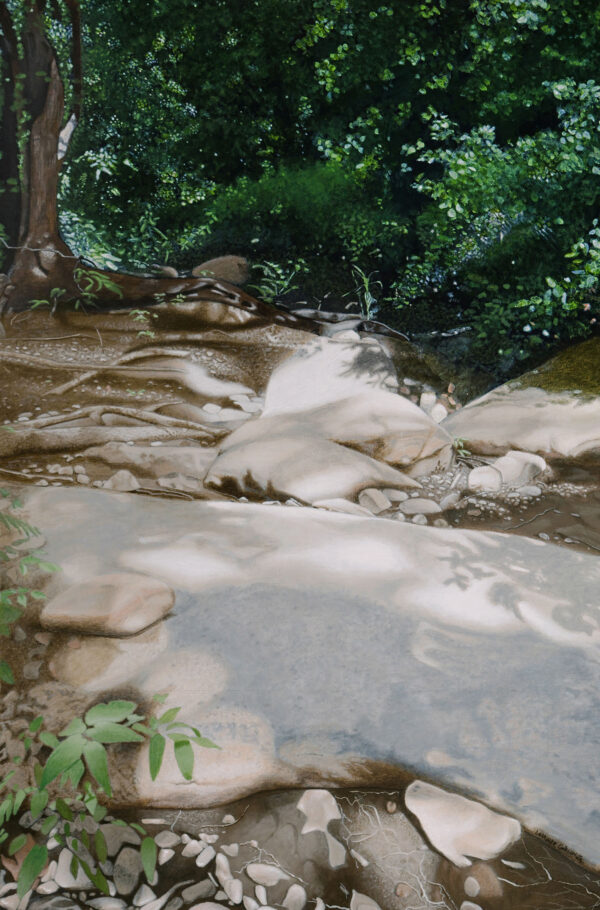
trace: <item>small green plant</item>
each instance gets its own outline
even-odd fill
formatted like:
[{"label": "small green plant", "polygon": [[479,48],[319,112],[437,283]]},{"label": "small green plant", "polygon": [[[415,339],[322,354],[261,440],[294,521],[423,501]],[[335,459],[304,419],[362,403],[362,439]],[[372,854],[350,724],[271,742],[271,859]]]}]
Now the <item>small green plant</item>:
[{"label": "small green plant", "polygon": [[297,289],[298,285],[294,283],[295,278],[306,271],[306,265],[303,259],[294,263],[288,262],[285,266],[269,261],[255,265],[254,269],[259,275],[260,280],[255,285],[249,285],[250,289],[256,291],[260,298],[266,302],[272,304],[287,293]]},{"label": "small green plant", "polygon": [[158,317],[158,314],[147,309],[135,309],[130,311],[130,314],[135,322],[141,323],[146,327],[137,331],[137,336],[140,338],[147,337],[153,340],[156,336],[156,333],[150,328],[153,318],[155,321]]},{"label": "small green plant", "polygon": [[360,313],[363,318],[368,320],[372,318],[376,315],[379,309],[378,302],[383,290],[383,286],[382,282],[374,278],[375,272],[367,273],[356,264],[352,264],[352,275],[356,283],[354,289],[344,296],[355,295],[358,300],[350,302],[345,309],[350,309],[357,301],[360,308]]},{"label": "small green plant", "polygon": [[[24,754],[8,757],[8,769],[0,781],[0,844],[10,858],[28,846],[28,835],[18,831],[17,818],[27,809],[44,837],[52,836],[57,843],[71,852],[71,874],[76,876],[80,868],[100,893],[109,894],[108,884],[101,867],[108,857],[106,839],[99,825],[108,813],[102,801],[113,796],[107,748],[115,744],[148,744],[149,773],[154,781],[160,772],[167,745],[171,745],[182,778],[192,780],[194,764],[193,744],[206,748],[219,748],[195,727],[178,719],[180,707],[169,708],[156,717],[138,713],[136,703],[128,700],[113,700],[94,705],[80,718],[75,718],[56,735],[48,730],[40,714],[18,736]],[[6,490],[0,490],[0,497],[8,502],[8,508],[0,509],[0,526],[18,538],[0,548],[0,562],[18,566],[22,576],[32,567],[45,571],[55,571],[57,567],[41,558],[39,550],[22,555],[19,546],[40,534],[39,530],[15,513],[23,504]],[[44,599],[44,592],[17,586],[0,590],[0,635],[9,637],[13,625],[20,619],[30,600]],[[47,843],[36,843],[27,852],[17,871],[17,896],[20,901],[25,896],[48,863],[49,851]],[[142,866],[148,882],[153,879],[157,862],[157,845],[142,825],[112,819],[111,824],[133,828],[141,837],[140,854]],[[13,685],[15,681],[13,669],[5,659],[0,664],[0,684]],[[33,783],[25,785],[16,772],[25,764],[32,770]],[[164,705],[167,695],[155,695],[154,702]]]},{"label": "small green plant", "polygon": [[471,457],[472,453],[467,446],[467,441],[463,438],[459,437],[455,437],[452,444],[456,455],[462,458],[466,458]]}]

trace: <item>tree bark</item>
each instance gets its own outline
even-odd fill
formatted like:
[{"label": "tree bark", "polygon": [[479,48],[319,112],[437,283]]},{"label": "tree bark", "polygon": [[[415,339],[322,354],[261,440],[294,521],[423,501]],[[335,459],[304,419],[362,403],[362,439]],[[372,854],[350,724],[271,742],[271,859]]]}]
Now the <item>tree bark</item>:
[{"label": "tree bark", "polygon": [[[0,40],[4,74],[9,78],[3,100],[0,180],[12,182],[7,205],[3,201],[2,220],[7,236],[7,274],[0,274],[0,312],[26,309],[35,300],[47,300],[51,304],[58,298],[61,306],[86,301],[98,308],[157,303],[157,298],[167,300],[175,296],[221,302],[248,311],[264,320],[315,331],[319,323],[280,311],[275,307],[261,302],[228,282],[204,278],[157,278],[110,272],[88,267],[68,248],[59,233],[57,205],[58,178],[60,169],[59,142],[64,116],[64,89],[55,53],[45,34],[39,2],[31,5],[22,37],[23,59],[17,54],[17,40],[6,4],[0,0],[0,24],[4,33]],[[75,111],[79,110],[81,87],[79,3],[68,0],[73,35]],[[19,78],[22,83],[31,124],[23,158],[19,167],[19,134],[18,115],[12,109]]]}]

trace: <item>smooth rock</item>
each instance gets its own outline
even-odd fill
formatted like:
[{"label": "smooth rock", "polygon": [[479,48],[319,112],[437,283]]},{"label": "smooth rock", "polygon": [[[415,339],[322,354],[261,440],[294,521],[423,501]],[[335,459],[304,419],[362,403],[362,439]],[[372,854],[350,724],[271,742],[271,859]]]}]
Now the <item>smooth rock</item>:
[{"label": "smooth rock", "polygon": [[142,864],[139,851],[132,848],[128,846],[122,848],[117,857],[113,872],[113,879],[118,895],[127,896],[133,893],[137,887],[142,871]]},{"label": "smooth rock", "polygon": [[363,517],[372,517],[372,511],[348,500],[340,498],[317,500],[312,503],[313,507],[318,508],[322,508],[331,511],[355,515]]},{"label": "smooth rock", "polygon": [[406,789],[405,802],[407,809],[414,814],[434,848],[458,867],[471,866],[471,858],[488,860],[497,858],[521,837],[521,825],[517,820],[493,811],[479,803],[421,781],[415,781]]},{"label": "smooth rock", "polygon": [[541,456],[525,452],[511,450],[504,456],[496,460],[493,468],[500,473],[504,484],[510,487],[519,487],[534,479],[548,469],[547,463]]},{"label": "smooth rock", "polygon": [[307,894],[305,889],[301,885],[294,883],[289,888],[283,900],[282,905],[287,910],[303,910],[307,902]]},{"label": "smooth rock", "polygon": [[249,280],[250,272],[249,263],[244,257],[232,255],[225,255],[208,260],[196,266],[192,270],[193,277],[212,277],[238,285],[243,285]]},{"label": "smooth rock", "polygon": [[386,488],[382,490],[383,494],[393,503],[399,503],[404,501],[409,498],[409,494],[402,490]]},{"label": "smooth rock", "polygon": [[214,859],[216,854],[215,850],[212,846],[208,845],[203,848],[196,858],[195,864],[200,868],[204,868]]},{"label": "smooth rock", "polygon": [[500,490],[503,482],[502,473],[494,466],[482,466],[472,469],[468,476],[468,489],[475,491],[480,491],[495,492]]},{"label": "smooth rock", "polygon": [[153,837],[158,848],[172,848],[179,845],[181,842],[181,837],[173,831],[165,829]]},{"label": "smooth rock", "polygon": [[63,848],[60,852],[58,858],[58,864],[54,879],[60,888],[67,890],[73,889],[80,890],[89,890],[95,887],[83,870],[80,865],[75,876],[71,872],[70,868],[73,856],[70,850]]},{"label": "smooth rock", "polygon": [[438,402],[434,404],[429,413],[431,418],[435,423],[439,423],[443,420],[448,416],[448,411],[442,403]]},{"label": "smooth rock", "polygon": [[281,881],[289,880],[289,875],[276,865],[256,862],[250,863],[246,866],[245,871],[249,878],[255,883],[264,887],[271,887],[277,884]]},{"label": "smooth rock", "polygon": [[95,635],[122,636],[134,635],[166,616],[174,607],[175,597],[173,590],[162,581],[147,576],[131,573],[116,573],[111,575],[98,576],[67,589],[44,605],[40,615],[40,621],[43,627],[51,629],[69,629]]},{"label": "smooth rock", "polygon": [[156,899],[156,895],[147,884],[143,883],[136,892],[132,900],[133,906],[136,907],[141,907]]},{"label": "smooth rock", "polygon": [[128,470],[123,469],[118,471],[102,484],[105,489],[123,492],[130,492],[140,488],[141,485],[138,479]]},{"label": "smooth rock", "polygon": [[213,447],[164,445],[159,450],[148,445],[129,446],[123,443],[108,443],[102,446],[93,447],[85,450],[85,457],[112,465],[127,466],[134,468],[138,474],[156,478],[173,474],[180,474],[202,480],[217,454],[217,449]]},{"label": "smooth rock", "polygon": [[[570,389],[551,388],[535,387],[547,385],[552,371],[552,360],[547,367],[501,386],[448,416],[441,424],[450,434],[465,440],[470,451],[482,454],[503,454],[510,450],[526,451],[539,454],[548,459],[566,458],[576,459],[584,455],[600,452],[600,395],[597,389],[581,395]],[[598,373],[588,366],[588,381],[598,383]],[[592,339],[595,344],[595,361],[597,365],[597,339]],[[571,355],[578,350],[574,346]]]},{"label": "smooth rock", "polygon": [[[238,494],[277,494],[282,500],[291,497],[307,503],[339,498],[354,499],[362,489],[377,486],[415,486],[415,481],[398,471],[363,454],[321,438],[299,433],[285,437],[264,437],[257,441],[227,447],[212,465],[205,480],[205,485],[221,490],[236,490]],[[234,434],[228,439],[233,441]]]},{"label": "smooth rock", "polygon": [[[470,796],[569,847],[592,865],[600,863],[600,822],[594,805],[600,784],[595,722],[600,710],[600,624],[597,620],[600,564],[597,556],[522,536],[454,528],[433,528],[306,508],[267,508],[253,503],[168,501],[118,496],[79,487],[47,488],[25,487],[23,517],[45,530],[47,558],[63,568],[49,580],[54,591],[111,568],[151,574],[177,589],[177,607],[168,620],[128,639],[83,636],[77,650],[57,639],[51,656],[55,681],[78,688],[78,698],[133,691],[143,701],[160,692],[221,749],[196,748],[195,778],[184,785],[170,749],[156,781],[151,781],[145,748],[120,752],[114,804],[182,808],[221,805],[260,790],[303,786],[391,788],[405,770]],[[49,724],[53,711],[43,709]]]},{"label": "smooth rock", "polygon": [[209,878],[189,886],[180,893],[185,902],[192,902],[200,899],[213,897],[217,890],[217,888]]},{"label": "smooth rock", "polygon": [[358,501],[361,506],[374,514],[377,514],[390,508],[392,504],[390,500],[381,490],[374,488],[368,488],[361,491],[358,497]]},{"label": "smooth rock", "polygon": [[414,515],[438,514],[442,511],[439,505],[433,500],[418,497],[412,498],[400,503],[399,509],[403,514],[411,516]]},{"label": "smooth rock", "polygon": [[342,342],[320,337],[304,345],[276,367],[271,376],[266,390],[263,414],[265,417],[308,410],[363,393],[369,390],[386,388],[385,383],[391,381],[397,386],[397,379],[392,361],[379,345],[374,346],[357,341]]},{"label": "smooth rock", "polygon": [[188,476],[181,473],[174,473],[157,478],[158,485],[164,489],[170,489],[188,492],[197,492],[202,488],[202,484],[197,478]]}]

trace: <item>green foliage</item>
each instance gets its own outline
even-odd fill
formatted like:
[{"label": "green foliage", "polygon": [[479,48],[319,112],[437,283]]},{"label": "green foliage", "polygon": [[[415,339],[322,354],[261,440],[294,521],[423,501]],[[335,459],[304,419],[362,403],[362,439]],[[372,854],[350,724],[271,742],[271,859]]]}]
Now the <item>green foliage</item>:
[{"label": "green foliage", "polygon": [[304,261],[296,262],[289,261],[285,266],[271,262],[266,262],[255,265],[254,270],[257,275],[258,283],[249,285],[249,289],[255,291],[261,299],[269,303],[274,303],[283,296],[297,289],[298,285],[293,283],[297,276],[301,274],[307,269]]}]

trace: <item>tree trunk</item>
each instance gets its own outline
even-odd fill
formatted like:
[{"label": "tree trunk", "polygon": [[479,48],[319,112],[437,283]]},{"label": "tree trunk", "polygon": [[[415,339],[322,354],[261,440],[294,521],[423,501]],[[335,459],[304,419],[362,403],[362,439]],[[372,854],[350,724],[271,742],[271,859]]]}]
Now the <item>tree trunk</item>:
[{"label": "tree trunk", "polygon": [[[5,310],[24,310],[36,299],[62,305],[88,302],[99,308],[156,303],[158,294],[163,301],[179,295],[186,298],[216,301],[249,311],[267,321],[315,331],[319,323],[289,314],[257,300],[234,285],[209,278],[157,278],[109,272],[88,267],[69,249],[59,235],[57,201],[58,180],[61,163],[58,156],[59,142],[64,116],[64,89],[54,50],[45,36],[39,11],[31,9],[23,35],[24,58],[19,60],[14,39],[0,38],[4,77],[8,77],[3,100],[0,146],[0,180],[9,181],[11,190],[2,197],[2,221],[7,239],[7,274],[0,274],[0,317]],[[31,125],[20,165],[18,115],[12,109],[17,92],[21,80]]]}]

